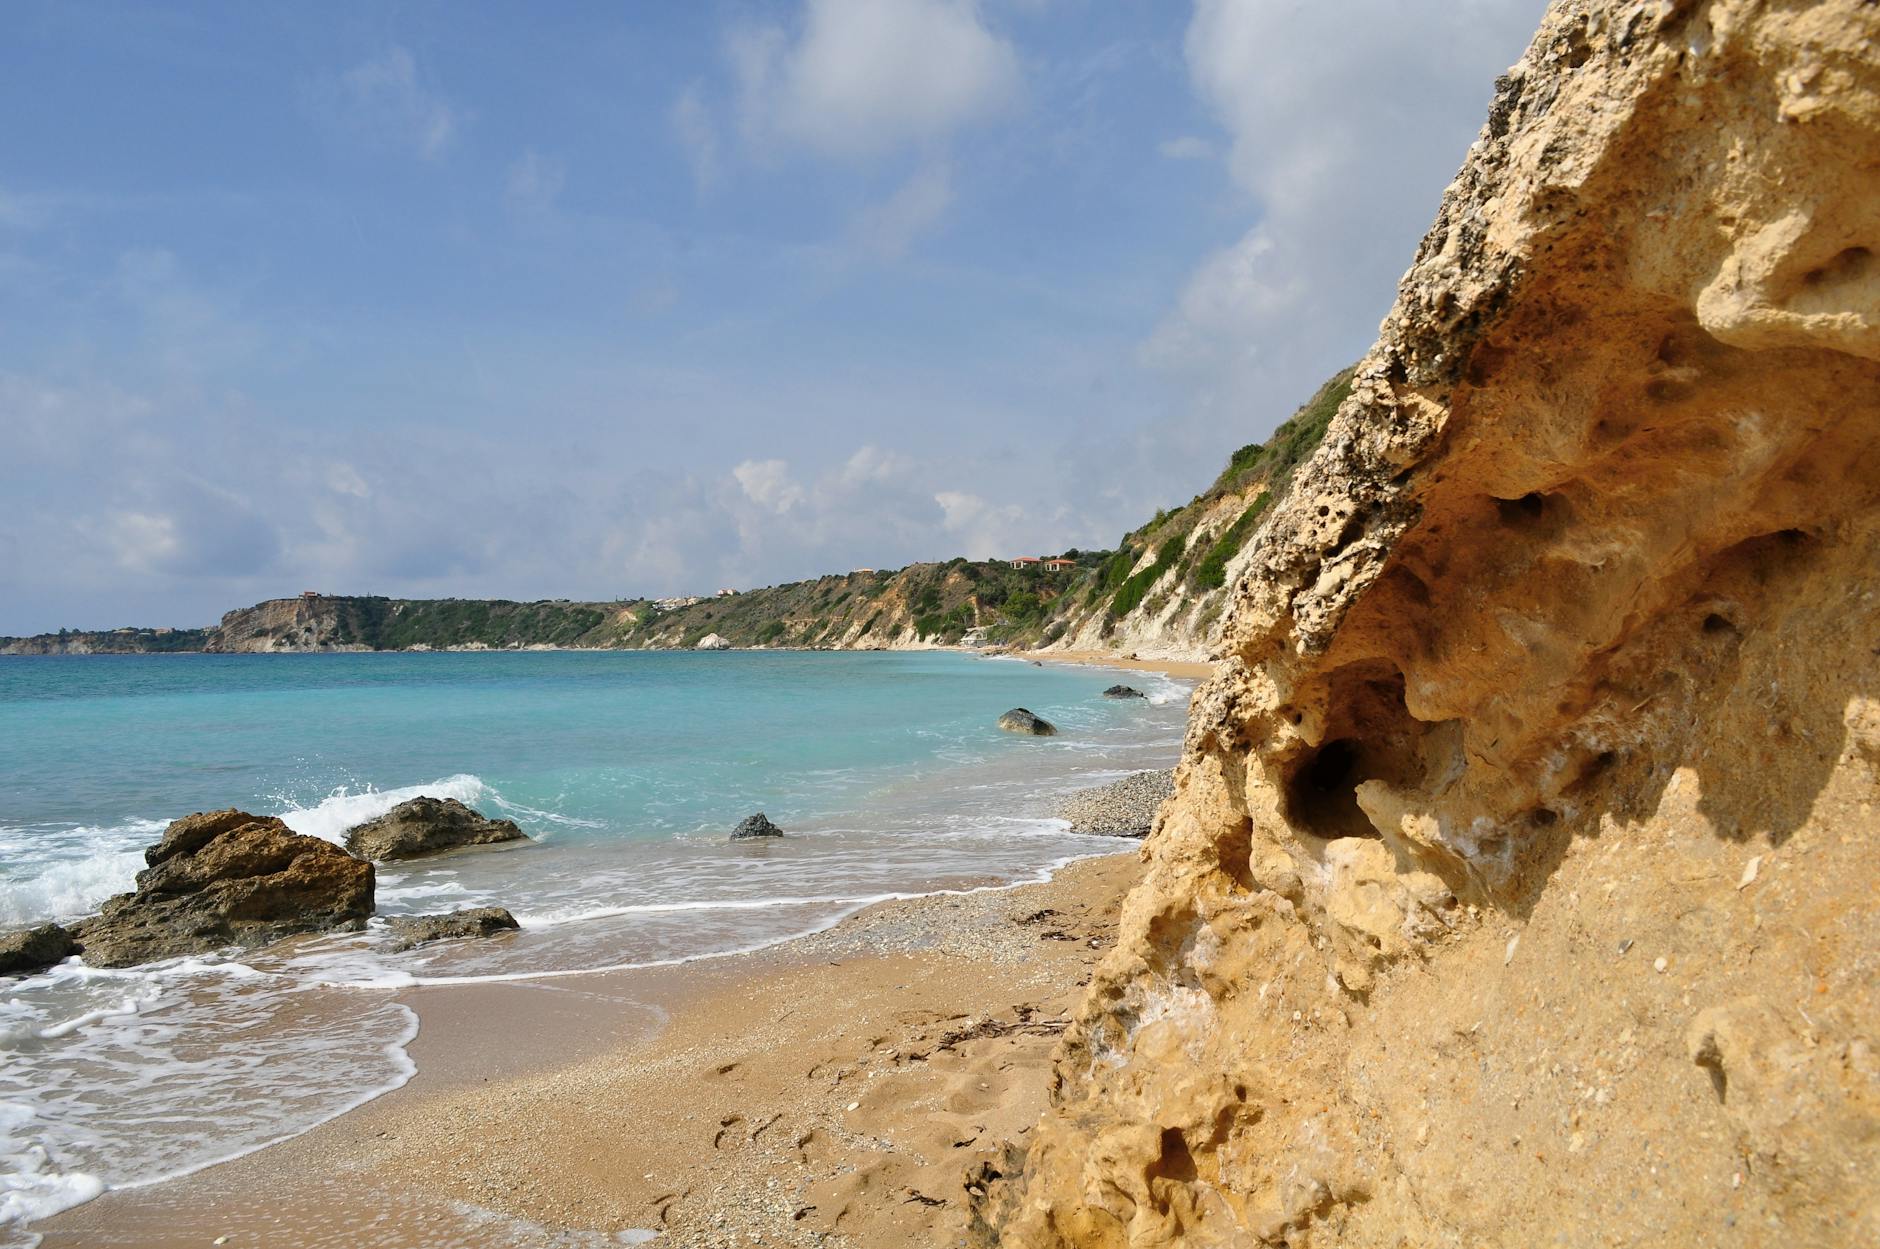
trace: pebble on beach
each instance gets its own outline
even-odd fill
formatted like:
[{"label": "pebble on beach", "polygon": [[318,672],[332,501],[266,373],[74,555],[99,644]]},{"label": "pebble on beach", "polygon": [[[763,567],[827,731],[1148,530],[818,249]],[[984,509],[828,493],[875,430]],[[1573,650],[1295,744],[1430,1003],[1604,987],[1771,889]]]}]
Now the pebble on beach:
[{"label": "pebble on beach", "polygon": [[1072,794],[1060,804],[1056,815],[1071,822],[1071,832],[1116,836],[1139,837],[1147,835],[1162,804],[1173,792],[1173,770],[1139,772],[1108,784],[1078,791]]}]

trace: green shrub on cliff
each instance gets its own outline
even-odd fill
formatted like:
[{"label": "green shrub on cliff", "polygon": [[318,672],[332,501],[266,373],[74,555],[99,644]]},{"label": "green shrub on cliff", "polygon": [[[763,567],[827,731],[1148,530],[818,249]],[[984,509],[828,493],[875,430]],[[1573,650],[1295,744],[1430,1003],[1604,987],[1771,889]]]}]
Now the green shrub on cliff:
[{"label": "green shrub on cliff", "polygon": [[1190,584],[1205,591],[1225,586],[1227,565],[1249,537],[1272,497],[1270,490],[1259,495],[1217,539],[1190,572]]}]

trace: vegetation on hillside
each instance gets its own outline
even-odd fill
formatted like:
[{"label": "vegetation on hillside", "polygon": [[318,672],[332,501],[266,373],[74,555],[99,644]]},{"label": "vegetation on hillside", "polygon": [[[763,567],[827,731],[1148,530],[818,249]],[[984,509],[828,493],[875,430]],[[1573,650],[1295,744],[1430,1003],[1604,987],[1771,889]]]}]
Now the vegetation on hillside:
[{"label": "vegetation on hillside", "polygon": [[[1263,515],[1323,438],[1333,414],[1352,388],[1352,369],[1331,378],[1266,441],[1239,448],[1215,482],[1186,505],[1161,512],[1122,539],[1115,551],[1068,551],[1069,569],[960,559],[893,570],[859,571],[696,600],[590,602],[322,597],[323,643],[377,649],[554,646],[601,648],[689,648],[713,633],[740,647],[843,647],[957,643],[970,634],[990,644],[1045,645],[1095,622],[1104,637],[1135,612],[1162,613],[1172,602],[1193,608],[1186,627],[1198,635],[1219,617],[1228,567],[1251,539]],[[145,631],[90,635],[122,650],[200,649],[219,635],[216,629],[160,633]]]}]

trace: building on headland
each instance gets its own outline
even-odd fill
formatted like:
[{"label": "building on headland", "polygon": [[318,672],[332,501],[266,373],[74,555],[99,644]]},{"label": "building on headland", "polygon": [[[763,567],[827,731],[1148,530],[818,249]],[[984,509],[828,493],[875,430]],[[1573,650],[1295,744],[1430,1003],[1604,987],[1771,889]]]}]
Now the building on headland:
[{"label": "building on headland", "polygon": [[1040,566],[1043,562],[1042,558],[1029,556],[1014,557],[1010,562],[1010,566],[1015,569],[1024,569]]},{"label": "building on headland", "polygon": [[1076,559],[1063,557],[1055,557],[1043,561],[1044,566],[1047,571],[1060,571],[1074,569],[1077,565]]},{"label": "building on headland", "polygon": [[717,597],[723,597],[734,596],[739,592],[734,589],[728,588],[721,588],[717,593]]},{"label": "building on headland", "polygon": [[303,599],[316,599],[322,596],[317,590],[308,589],[301,592],[299,597]]}]

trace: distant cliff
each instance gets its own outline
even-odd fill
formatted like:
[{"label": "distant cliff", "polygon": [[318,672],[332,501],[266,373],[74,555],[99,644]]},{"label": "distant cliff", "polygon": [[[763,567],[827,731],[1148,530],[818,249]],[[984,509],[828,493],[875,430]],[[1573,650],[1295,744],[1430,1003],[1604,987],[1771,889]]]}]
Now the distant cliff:
[{"label": "distant cliff", "polygon": [[1349,369],[1331,380],[1267,441],[1240,448],[1217,479],[1186,505],[1159,514],[1111,550],[1065,552],[1061,567],[961,559],[839,574],[714,597],[623,601],[400,599],[373,596],[301,595],[230,611],[213,628],[180,630],[122,629],[0,638],[0,655],[173,652],[274,653],[329,651],[537,649],[689,649],[714,633],[740,648],[912,649],[959,644],[1129,652],[1175,659],[1206,659],[1219,639],[1229,585],[1245,561],[1256,526],[1325,433],[1330,417],[1352,388]]}]

